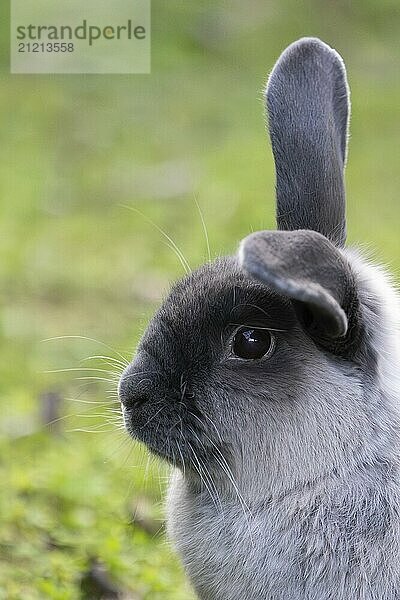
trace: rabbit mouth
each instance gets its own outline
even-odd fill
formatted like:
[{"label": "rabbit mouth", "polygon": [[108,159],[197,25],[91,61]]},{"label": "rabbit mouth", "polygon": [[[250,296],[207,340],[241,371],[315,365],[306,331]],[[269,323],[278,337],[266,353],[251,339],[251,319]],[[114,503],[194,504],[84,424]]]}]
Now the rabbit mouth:
[{"label": "rabbit mouth", "polygon": [[[176,442],[174,443],[173,436],[164,435],[158,430],[166,428],[157,418],[157,410],[153,413],[145,409],[144,402],[140,405],[136,404],[134,408],[125,406],[121,403],[124,423],[125,428],[128,434],[135,440],[145,445],[151,453],[159,457],[176,466],[180,466],[185,460],[174,446],[176,446]],[[163,411],[159,410],[160,414]]]},{"label": "rabbit mouth", "polygon": [[195,478],[207,469],[218,470],[218,465],[228,462],[227,447],[223,447],[208,436],[202,436],[201,431],[193,429],[194,425],[185,422],[182,416],[176,415],[172,417],[170,415],[162,417],[163,409],[167,410],[169,406],[165,405],[160,409],[160,420],[156,409],[154,412],[142,410],[122,409],[125,427],[129,435],[135,440],[143,443],[152,454],[164,460],[188,475],[192,474]]}]

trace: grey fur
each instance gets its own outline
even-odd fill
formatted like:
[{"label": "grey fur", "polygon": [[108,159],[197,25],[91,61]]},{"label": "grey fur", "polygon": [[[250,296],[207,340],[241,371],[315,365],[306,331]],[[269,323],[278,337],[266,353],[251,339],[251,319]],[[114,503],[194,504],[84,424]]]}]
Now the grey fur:
[{"label": "grey fur", "polygon": [[[302,194],[294,199],[304,207],[286,224],[278,215],[278,225],[290,231],[253,233],[242,242],[238,256],[220,259],[204,266],[177,283],[149,325],[139,345],[136,356],[121,378],[119,389],[127,431],[175,467],[168,497],[168,531],[200,600],[400,600],[400,506],[399,309],[396,293],[384,273],[352,250],[339,248],[345,239],[341,209],[315,206],[320,217],[304,221],[311,206]],[[301,40],[286,51],[275,70],[285,82],[287,68],[293,82],[299,82],[296,68],[302,72],[300,97],[310,86],[320,101],[323,115],[343,101],[335,95],[340,87],[330,86],[333,98],[321,91],[338,65],[336,53],[317,40]],[[274,351],[259,360],[243,360],[232,355],[231,339],[239,325],[269,329],[274,337]],[[343,182],[329,177],[319,180],[319,202],[342,201]],[[316,146],[303,143],[302,173],[307,179],[313,174]],[[307,139],[314,139],[314,120],[309,119],[303,132]],[[291,171],[293,154],[289,152],[286,166],[284,153],[279,167]],[[319,67],[330,62],[336,67],[321,77]],[[342,136],[339,156],[343,164],[345,151]],[[286,99],[282,95],[279,115],[283,117]],[[335,168],[330,174],[342,179],[342,169]],[[336,235],[328,235],[335,220]],[[294,169],[292,183],[301,175]],[[304,191],[311,182],[300,182]],[[291,231],[303,228],[316,231]]]},{"label": "grey fur", "polygon": [[346,158],[347,132],[349,116],[349,94],[344,64],[339,55],[327,45],[315,38],[304,38],[289,46],[283,53],[274,68],[268,82],[266,96],[271,140],[276,166],[277,212],[278,227],[285,230],[312,229],[323,234],[342,247],[346,238],[345,209],[345,195],[343,179],[343,171]]}]

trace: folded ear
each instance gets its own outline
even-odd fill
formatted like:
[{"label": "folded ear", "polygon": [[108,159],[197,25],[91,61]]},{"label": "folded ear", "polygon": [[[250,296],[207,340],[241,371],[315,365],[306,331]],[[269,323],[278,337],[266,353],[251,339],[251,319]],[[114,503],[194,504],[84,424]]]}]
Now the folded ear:
[{"label": "folded ear", "polygon": [[269,78],[266,93],[269,128],[276,168],[277,218],[278,229],[284,230],[310,229],[321,233],[338,246],[343,246],[346,239],[344,175],[349,114],[349,93],[344,64],[338,53],[317,38],[303,38],[292,44],[282,53]]},{"label": "folded ear", "polygon": [[345,339],[350,327],[353,331],[357,308],[357,297],[354,279],[349,266],[337,248],[326,238],[317,232],[306,230],[298,231],[262,231],[250,235],[241,242],[239,257],[241,265],[249,275],[262,282],[281,294],[291,299],[300,321],[305,329],[322,343],[329,346],[333,340]]}]

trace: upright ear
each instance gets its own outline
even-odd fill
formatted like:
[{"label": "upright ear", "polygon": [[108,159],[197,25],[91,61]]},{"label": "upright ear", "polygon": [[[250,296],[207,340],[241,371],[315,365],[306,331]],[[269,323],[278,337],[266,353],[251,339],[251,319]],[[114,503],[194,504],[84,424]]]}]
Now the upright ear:
[{"label": "upright ear", "polygon": [[276,291],[292,300],[296,312],[304,328],[323,345],[343,353],[352,341],[357,325],[358,302],[354,278],[349,266],[337,248],[327,238],[316,232],[307,230],[289,231],[262,231],[250,235],[241,242],[239,257],[241,265],[247,273]]},{"label": "upright ear", "polygon": [[349,92],[344,64],[337,52],[316,38],[303,38],[289,46],[278,60],[269,78],[266,93],[269,128],[276,168],[277,220],[278,228],[282,230],[310,229],[321,233],[338,246],[344,246],[346,237],[344,173],[349,115]]}]

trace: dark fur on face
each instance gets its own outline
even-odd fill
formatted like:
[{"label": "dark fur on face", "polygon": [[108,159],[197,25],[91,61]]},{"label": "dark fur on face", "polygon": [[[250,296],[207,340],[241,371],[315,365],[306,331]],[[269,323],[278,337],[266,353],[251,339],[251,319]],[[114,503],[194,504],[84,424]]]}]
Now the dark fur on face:
[{"label": "dark fur on face", "polygon": [[[131,435],[146,444],[151,451],[186,471],[192,482],[200,482],[206,472],[223,471],[227,464],[234,474],[243,458],[243,445],[255,443],[249,424],[255,417],[266,433],[271,430],[271,422],[294,418],[293,414],[307,371],[311,367],[310,378],[322,348],[304,331],[292,303],[284,296],[249,278],[240,267],[235,257],[229,257],[203,266],[176,284],[162,306],[151,321],[139,345],[135,359],[123,374],[119,390],[126,426]],[[273,355],[259,360],[244,360],[231,355],[231,337],[240,325],[270,330],[275,344]]]},{"label": "dark fur on face", "polygon": [[[218,421],[233,422],[238,400],[245,406],[259,386],[261,395],[268,401],[268,392],[262,389],[263,379],[269,375],[272,388],[282,369],[281,355],[298,327],[295,313],[289,301],[283,297],[248,278],[239,267],[236,258],[225,258],[204,266],[176,284],[162,307],[151,322],[138,348],[136,358],[123,375],[120,385],[120,396],[125,409],[125,422],[130,433],[148,445],[154,452],[183,467],[196,469],[196,458],[209,463],[211,458],[217,465],[220,453],[228,458],[230,444],[228,431],[222,438],[223,427],[218,433],[212,423],[219,411]],[[272,329],[278,341],[275,356],[265,361],[255,361],[249,366],[248,362],[231,355],[230,344],[232,335],[239,325]],[[226,406],[218,399],[218,409],[211,400],[222,396],[227,397]],[[269,390],[270,401],[276,402],[276,390]],[[290,398],[290,387],[285,394]],[[292,363],[292,374],[296,367]]]}]

